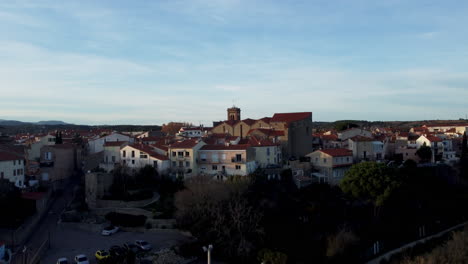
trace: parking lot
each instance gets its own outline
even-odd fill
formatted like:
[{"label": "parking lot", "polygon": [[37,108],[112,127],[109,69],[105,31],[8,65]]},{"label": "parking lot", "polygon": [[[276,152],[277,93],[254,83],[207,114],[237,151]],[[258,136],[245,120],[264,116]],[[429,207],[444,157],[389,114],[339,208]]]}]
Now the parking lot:
[{"label": "parking lot", "polygon": [[54,264],[61,257],[65,257],[72,261],[74,257],[79,254],[85,254],[90,259],[90,263],[97,263],[93,253],[101,249],[107,250],[114,245],[121,245],[126,242],[133,242],[140,239],[149,242],[153,247],[156,250],[173,246],[188,240],[188,238],[177,231],[171,230],[162,230],[154,232],[147,232],[143,233],[135,232],[126,232],[120,231],[110,236],[102,236],[101,233],[82,230],[69,225],[59,225],[51,232],[51,246],[44,256],[41,263]]}]

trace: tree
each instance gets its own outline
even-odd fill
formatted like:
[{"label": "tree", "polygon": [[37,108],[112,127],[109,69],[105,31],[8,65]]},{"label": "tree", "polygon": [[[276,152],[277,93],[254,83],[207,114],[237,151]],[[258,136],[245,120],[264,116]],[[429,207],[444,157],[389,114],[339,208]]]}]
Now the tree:
[{"label": "tree", "polygon": [[463,136],[462,144],[462,148],[460,160],[460,173],[462,178],[468,179],[468,145],[466,131]]},{"label": "tree", "polygon": [[170,122],[167,124],[163,124],[161,131],[166,133],[170,135],[174,135],[179,132],[180,128],[185,127],[189,127],[193,125],[191,123],[181,122]]},{"label": "tree", "polygon": [[286,264],[288,259],[287,255],[281,252],[276,252],[269,249],[263,249],[259,251],[258,256],[258,260],[260,263],[269,264]]},{"label": "tree", "polygon": [[203,243],[212,243],[221,251],[220,255],[231,258],[247,258],[254,252],[256,243],[262,233],[260,223],[262,216],[249,202],[245,195],[250,185],[250,181],[230,181],[226,182],[214,181],[207,177],[198,176],[193,178],[186,182],[186,189],[175,194],[175,204],[177,209],[176,218],[178,225],[182,228],[188,230]]},{"label": "tree", "polygon": [[327,243],[326,256],[329,257],[337,257],[344,254],[344,253],[355,245],[356,245],[359,240],[359,238],[351,231],[346,228],[342,228],[342,229],[338,231],[339,232],[327,238]]},{"label": "tree", "polygon": [[353,165],[346,173],[345,176],[340,184],[340,187],[344,193],[348,194],[356,198],[373,202],[377,206],[381,206],[390,197],[394,190],[400,186],[402,182],[396,175],[393,170],[389,168],[383,163],[371,162],[364,162]]},{"label": "tree", "polygon": [[425,142],[416,152],[416,154],[421,160],[421,161],[425,162],[429,162],[431,160],[432,156],[432,151],[430,147],[425,145],[427,144]]},{"label": "tree", "polygon": [[55,144],[63,144],[62,133],[63,132],[57,131],[56,133],[55,140]]}]

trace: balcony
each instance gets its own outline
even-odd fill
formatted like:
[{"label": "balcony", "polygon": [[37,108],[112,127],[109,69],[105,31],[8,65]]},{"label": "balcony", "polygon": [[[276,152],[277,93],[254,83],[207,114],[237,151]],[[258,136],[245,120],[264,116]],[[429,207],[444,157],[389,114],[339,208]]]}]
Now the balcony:
[{"label": "balcony", "polygon": [[231,161],[233,163],[246,163],[245,159],[232,158]]}]

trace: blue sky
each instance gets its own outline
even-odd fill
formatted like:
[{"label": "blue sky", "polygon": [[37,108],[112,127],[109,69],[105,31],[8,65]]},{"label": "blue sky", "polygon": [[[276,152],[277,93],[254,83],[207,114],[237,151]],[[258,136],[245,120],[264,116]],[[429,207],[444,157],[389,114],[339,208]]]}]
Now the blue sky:
[{"label": "blue sky", "polygon": [[281,112],[312,111],[315,121],[330,121],[342,119],[394,120],[457,119],[468,114],[468,1],[401,0],[245,1],[240,0],[76,1],[0,1],[0,119],[35,121],[52,119],[81,124],[161,124],[170,121],[185,121],[208,124],[214,120],[225,119],[225,110],[234,103],[241,108],[243,117],[259,118]]}]

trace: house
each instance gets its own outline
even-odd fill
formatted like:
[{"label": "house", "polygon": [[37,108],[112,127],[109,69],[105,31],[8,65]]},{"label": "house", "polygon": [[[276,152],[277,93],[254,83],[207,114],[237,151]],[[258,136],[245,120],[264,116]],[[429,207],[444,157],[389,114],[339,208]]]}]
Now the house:
[{"label": "house", "polygon": [[40,158],[41,153],[41,149],[43,146],[50,145],[55,145],[55,136],[50,134],[46,134],[48,135],[38,135],[38,136],[34,138],[34,141],[28,144],[27,155],[27,159],[32,161],[41,159]]},{"label": "house", "polygon": [[207,134],[207,130],[204,129],[203,126],[199,126],[201,127],[181,127],[177,135],[180,136],[190,138],[199,138],[204,136]]},{"label": "house", "polygon": [[235,175],[246,176],[256,170],[255,153],[255,149],[248,144],[243,144],[233,145],[227,144],[225,145],[203,145],[198,152],[199,154],[199,173],[214,176],[221,179],[227,176],[237,176]]},{"label": "house", "polygon": [[459,124],[429,124],[423,125],[423,128],[427,129],[427,131],[432,133],[443,132],[452,131],[450,130],[454,129],[456,133],[464,134],[462,133],[467,132],[468,127],[468,123],[461,123]]},{"label": "house", "polygon": [[324,149],[315,151],[305,156],[310,157],[310,161],[313,167],[318,170],[320,174],[324,175],[327,183],[334,185],[338,184],[344,176],[346,171],[353,165],[353,153],[350,149],[337,148],[333,149]]},{"label": "house", "polygon": [[274,143],[273,141],[266,139],[259,139],[256,137],[251,137],[247,143],[255,150],[255,155],[254,155],[257,166],[261,168],[266,168],[272,165],[280,165],[282,161],[282,157],[281,146],[279,143]]},{"label": "house", "polygon": [[100,152],[104,150],[104,144],[107,142],[123,141],[132,144],[134,143],[134,138],[127,135],[122,134],[115,132],[110,133],[112,134],[102,136],[98,136],[88,141],[88,145],[89,153],[91,154]]},{"label": "house", "polygon": [[171,171],[175,176],[184,179],[196,175],[198,172],[198,166],[197,162],[199,153],[198,154],[199,149],[203,147],[206,143],[200,140],[192,139],[185,139],[187,140],[179,141],[169,145],[168,149],[170,162],[171,162]]},{"label": "house", "polygon": [[416,147],[411,147],[407,146],[405,147],[400,147],[395,150],[395,155],[398,155],[401,159],[403,161],[412,160],[419,163],[420,159],[418,155],[416,155],[417,149]]},{"label": "house", "polygon": [[275,138],[275,142],[280,142],[282,146],[283,158],[296,157],[301,157],[311,152],[313,139],[312,136],[312,112],[284,113],[276,113],[270,118],[266,117],[258,120],[250,119],[241,119],[240,109],[236,107],[227,109],[228,116],[228,120],[220,122],[214,122],[214,126],[211,132],[217,134],[228,134],[239,137],[242,139],[252,135],[262,137]]},{"label": "house", "polygon": [[339,139],[343,141],[353,137],[359,136],[366,137],[372,137],[372,133],[369,131],[364,130],[359,128],[350,128],[343,131],[337,133],[338,139]]},{"label": "house", "polygon": [[444,149],[443,140],[436,136],[430,135],[421,135],[416,141],[417,147],[418,149],[424,145],[430,147],[432,151],[432,157],[431,161],[433,162],[441,160],[443,155]]},{"label": "house", "polygon": [[81,149],[72,144],[58,144],[54,145],[43,146],[41,149],[40,163],[42,175],[42,180],[48,180],[56,184],[61,184],[64,180],[69,178],[77,167],[77,164],[79,164],[79,158],[81,155]]},{"label": "house", "polygon": [[130,145],[126,145],[120,148],[120,160],[121,164],[135,170],[139,169],[148,165],[153,167],[157,170],[159,174],[166,174],[170,167],[170,162],[168,157],[160,154],[155,151],[149,146],[142,144],[132,144]]},{"label": "house", "polygon": [[13,183],[18,187],[24,187],[25,179],[25,162],[24,155],[20,155],[20,154],[2,149],[0,149],[0,179],[4,179],[8,180]]},{"label": "house", "polygon": [[348,150],[352,150],[354,161],[369,160],[381,160],[385,157],[383,155],[384,153],[384,145],[381,141],[375,140],[371,138],[360,136],[356,136],[348,139]]},{"label": "house", "polygon": [[104,143],[104,148],[103,159],[101,163],[100,162],[99,167],[107,171],[108,172],[112,171],[115,167],[115,166],[120,164],[121,162],[121,155],[120,151],[122,147],[126,146],[129,142],[120,141],[116,141],[112,142],[110,141]]}]

